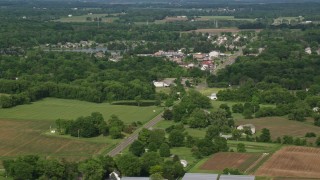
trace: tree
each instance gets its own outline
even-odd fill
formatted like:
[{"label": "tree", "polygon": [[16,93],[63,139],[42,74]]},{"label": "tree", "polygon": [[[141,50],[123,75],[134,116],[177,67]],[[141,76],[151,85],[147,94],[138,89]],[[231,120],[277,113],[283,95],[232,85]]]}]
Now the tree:
[{"label": "tree", "polygon": [[80,163],[78,168],[79,172],[83,174],[84,179],[89,180],[93,180],[102,179],[102,178],[104,175],[105,171],[100,163],[100,162],[95,159],[90,159],[85,161],[81,163]]},{"label": "tree", "polygon": [[243,104],[240,103],[238,104],[234,104],[232,107],[233,114],[234,113],[243,113],[244,107],[243,108]]},{"label": "tree", "polygon": [[148,144],[148,152],[157,152],[158,148],[158,145],[154,142],[152,142]]},{"label": "tree", "polygon": [[163,114],[162,117],[166,120],[172,120],[173,118],[173,114],[171,110],[170,109],[166,109]]},{"label": "tree", "polygon": [[206,114],[203,110],[196,108],[198,109],[194,109],[190,116],[188,120],[188,123],[191,128],[203,128],[207,126],[208,124],[207,116]]},{"label": "tree", "polygon": [[142,99],[140,95],[139,95],[135,97],[135,102],[136,102],[139,107],[141,103],[141,99]]},{"label": "tree", "polygon": [[259,141],[264,142],[270,142],[271,140],[271,138],[269,129],[265,128],[263,128],[262,131],[261,135],[259,137]]},{"label": "tree", "polygon": [[115,127],[111,127],[110,130],[110,134],[111,138],[116,139],[122,138],[122,135],[120,127],[114,126]]},{"label": "tree", "polygon": [[150,169],[153,166],[160,165],[163,161],[163,160],[159,155],[157,152],[147,152],[143,154],[140,160],[141,164],[142,175],[149,175]]},{"label": "tree", "polygon": [[176,147],[178,147],[183,146],[184,142],[184,138],[185,138],[183,133],[181,132],[183,131],[177,130],[172,130],[170,134],[169,135],[169,139],[168,139],[171,146]]},{"label": "tree", "polygon": [[145,128],[143,128],[139,133],[138,139],[145,144],[147,144],[151,133],[151,131]]},{"label": "tree", "polygon": [[115,161],[118,168],[123,176],[139,176],[140,174],[141,168],[141,164],[138,157],[135,156],[130,154],[125,154],[116,158]]},{"label": "tree", "polygon": [[163,180],[164,179],[160,173],[154,173],[156,174],[152,174],[149,179],[152,180]]},{"label": "tree", "polygon": [[314,125],[316,126],[320,126],[320,115],[318,114],[314,116]]},{"label": "tree", "polygon": [[237,146],[237,152],[246,152],[245,144],[242,143],[238,143]]},{"label": "tree", "polygon": [[215,149],[213,142],[207,139],[202,139],[198,140],[198,141],[196,145],[199,151],[202,156],[208,156],[212,154],[213,153],[218,151],[219,150]]},{"label": "tree", "polygon": [[215,137],[218,137],[220,134],[220,128],[214,125],[210,125],[207,130],[206,133],[205,137],[210,140],[211,140]]},{"label": "tree", "polygon": [[130,146],[129,151],[135,155],[137,156],[141,156],[145,151],[145,149],[144,145],[141,141],[137,140],[135,140]]},{"label": "tree", "polygon": [[162,143],[159,149],[159,153],[161,157],[169,157],[170,155],[170,148],[168,144],[167,143],[163,143],[163,145]]},{"label": "tree", "polygon": [[226,152],[230,149],[229,148],[227,144],[227,140],[225,138],[221,137],[215,137],[214,140],[214,152],[219,152],[217,151]]}]

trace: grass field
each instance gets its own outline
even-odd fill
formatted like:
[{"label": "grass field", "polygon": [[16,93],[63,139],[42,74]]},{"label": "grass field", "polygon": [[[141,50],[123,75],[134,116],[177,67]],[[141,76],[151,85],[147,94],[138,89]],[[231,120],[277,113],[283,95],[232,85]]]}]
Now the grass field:
[{"label": "grass field", "polygon": [[87,139],[83,138],[71,138],[73,137],[64,138],[60,136],[50,135],[45,134],[46,131],[48,131],[53,122],[48,121],[28,120],[20,121],[22,120],[8,120],[0,119],[0,160],[11,158],[19,155],[36,154],[41,156],[65,158],[69,160],[80,160],[91,156],[97,154],[103,153],[115,144],[119,142],[119,140],[111,140],[110,138],[102,137],[91,138]]},{"label": "grass field", "polygon": [[311,124],[302,122],[295,121],[291,121],[283,117],[268,117],[264,118],[250,119],[236,120],[236,124],[238,125],[243,124],[247,124],[249,123],[255,125],[256,129],[256,131],[261,131],[262,128],[266,128],[270,130],[271,135],[272,139],[276,139],[277,137],[281,137],[285,135],[290,135],[294,137],[304,137],[307,132],[313,132],[317,134],[320,130],[320,127],[315,126]]},{"label": "grass field", "polygon": [[[81,101],[75,100],[71,100],[51,98],[47,98],[40,101],[35,102],[31,104],[17,106],[17,107],[6,109],[0,109],[0,119],[32,120],[55,120],[59,118],[66,119],[74,119],[81,116],[87,116],[94,112],[101,112],[106,121],[112,114],[118,115],[117,116],[126,123],[130,123],[136,121],[146,122],[161,112],[162,108],[153,106],[143,107],[131,106],[115,105],[111,105],[108,103],[100,103],[100,104]],[[155,110],[155,112],[152,111]]]},{"label": "grass field", "polygon": [[238,143],[242,143],[246,145],[245,146],[247,152],[256,153],[272,153],[280,149],[281,147],[281,145],[280,144],[266,143],[254,142],[242,141],[238,141],[228,140],[228,146],[235,151]]},{"label": "grass field", "polygon": [[293,146],[289,146],[277,151],[265,164],[257,170],[256,175],[262,176],[281,177],[297,177],[298,180],[299,177],[310,178],[320,178],[320,155],[319,157],[320,152],[320,148],[302,147]]},{"label": "grass field", "polygon": [[66,23],[73,22],[93,22],[91,21],[87,21],[87,17],[93,18],[91,19],[93,20],[95,18],[102,18],[102,22],[109,23],[113,22],[115,20],[119,18],[117,17],[105,17],[109,14],[87,14],[89,15],[76,16],[68,17],[64,17],[60,19],[54,21],[61,22],[68,22]]},{"label": "grass field", "polygon": [[113,114],[118,115],[121,120],[128,124],[135,121],[140,121],[144,123],[148,121],[160,113],[163,109],[155,106],[144,107],[115,105],[111,105],[107,103],[96,104],[82,101],[51,98],[46,99],[32,103],[33,104],[23,105],[8,109],[0,109],[0,160],[11,158],[21,155],[32,154],[49,157],[57,157],[76,161],[98,154],[105,154],[113,147],[121,141],[121,139],[114,140],[109,137],[79,138],[68,136],[57,135],[49,133],[50,127],[55,127],[55,120],[59,118],[68,119],[74,119],[80,116],[87,116],[94,112],[101,112],[106,120]]}]

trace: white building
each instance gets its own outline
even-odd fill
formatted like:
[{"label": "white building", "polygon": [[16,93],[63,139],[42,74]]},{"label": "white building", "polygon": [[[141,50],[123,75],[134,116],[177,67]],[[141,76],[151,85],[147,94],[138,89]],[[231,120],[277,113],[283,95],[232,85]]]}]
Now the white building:
[{"label": "white building", "polygon": [[218,99],[216,93],[213,93],[209,96],[208,97],[212,100],[217,100]]},{"label": "white building", "polygon": [[311,48],[310,47],[306,47],[308,48],[305,48],[305,53],[309,54],[309,56],[312,52]]},{"label": "white building", "polygon": [[164,82],[160,82],[154,81],[153,83],[155,87],[169,87],[169,85]]},{"label": "white building", "polygon": [[242,130],[246,127],[250,128],[250,129],[253,135],[254,133],[255,135],[256,130],[254,125],[252,124],[244,124],[246,125],[241,125],[237,127],[238,130]]},{"label": "white building", "polygon": [[210,59],[219,57],[220,56],[220,52],[216,51],[213,51],[209,53],[209,55]]}]

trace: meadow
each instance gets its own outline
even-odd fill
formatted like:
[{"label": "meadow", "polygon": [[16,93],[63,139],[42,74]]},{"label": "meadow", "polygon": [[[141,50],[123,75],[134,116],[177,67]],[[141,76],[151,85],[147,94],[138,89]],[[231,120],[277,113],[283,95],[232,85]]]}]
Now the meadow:
[{"label": "meadow", "polygon": [[51,98],[47,98],[40,101],[7,109],[0,109],[0,160],[8,159],[21,155],[36,154],[41,156],[63,158],[76,161],[87,158],[93,155],[105,154],[121,141],[121,139],[112,139],[109,137],[100,136],[92,138],[78,138],[65,135],[58,135],[50,132],[50,129],[55,127],[55,120],[59,118],[66,119],[74,119],[81,116],[87,116],[94,112],[98,112],[102,113],[106,121],[112,114],[116,115],[127,124],[138,121],[145,123],[157,115],[162,112],[162,108],[153,106],[142,107],[118,105],[111,105],[108,103],[103,103],[99,104],[75,100],[71,100]]},{"label": "meadow", "polygon": [[254,22],[255,20],[256,19],[244,18],[236,18],[233,16],[201,16],[195,19],[198,21],[206,21],[219,20],[217,21],[221,20],[225,20],[240,21],[247,21]]},{"label": "meadow", "polygon": [[94,112],[100,112],[106,121],[112,114],[116,115],[123,121],[128,124],[134,122],[139,121],[143,123],[148,121],[157,115],[161,112],[163,108],[152,106],[141,107],[135,106],[115,105],[111,105],[108,103],[93,103],[82,101],[51,98],[45,98],[45,99],[35,102],[31,104],[22,105],[11,108],[5,109],[0,109],[0,119],[30,120],[45,120],[52,121],[60,118],[63,119],[75,119],[81,116],[87,116]]}]

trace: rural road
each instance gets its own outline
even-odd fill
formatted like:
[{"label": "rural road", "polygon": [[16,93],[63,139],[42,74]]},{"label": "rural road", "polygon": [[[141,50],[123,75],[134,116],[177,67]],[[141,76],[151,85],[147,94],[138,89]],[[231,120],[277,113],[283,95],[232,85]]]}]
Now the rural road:
[{"label": "rural road", "polygon": [[126,138],[120,143],[112,150],[107,154],[112,157],[113,157],[120,153],[137,139],[138,139],[138,135],[142,128],[146,128],[148,129],[152,127],[162,120],[162,114],[164,113],[161,113],[155,117],[144,125],[143,126],[143,127],[136,131],[128,137]]}]

